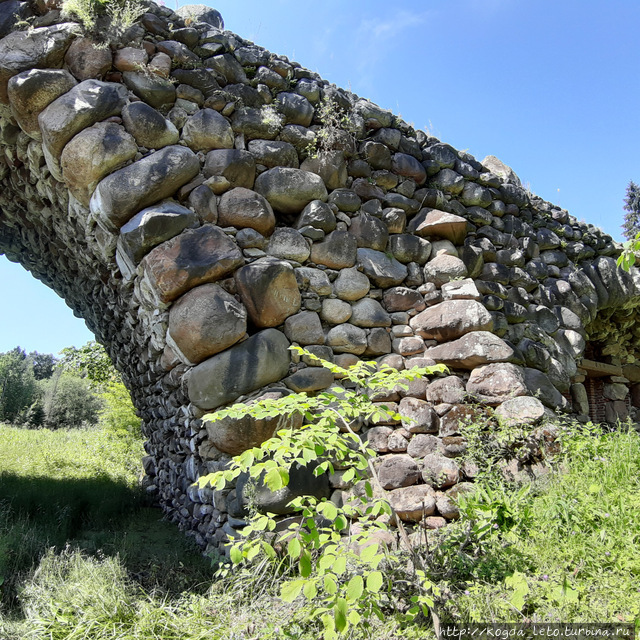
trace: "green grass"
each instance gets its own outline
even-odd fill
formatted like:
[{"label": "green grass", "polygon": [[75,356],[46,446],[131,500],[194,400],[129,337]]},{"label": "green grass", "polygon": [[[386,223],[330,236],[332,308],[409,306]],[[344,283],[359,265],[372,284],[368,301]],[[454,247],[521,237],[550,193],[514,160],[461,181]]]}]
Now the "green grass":
[{"label": "green grass", "polygon": [[[141,446],[136,441],[119,439],[100,431],[30,431],[0,425],[0,577],[1,583],[0,636],[3,640],[208,640],[244,638],[320,638],[317,624],[309,621],[301,601],[286,604],[278,599],[279,575],[265,562],[240,569],[235,575],[215,576],[214,569],[175,526],[161,520],[159,511],[146,505],[138,487]],[[637,622],[640,617],[640,438],[634,430],[605,433],[572,428],[563,435],[565,454],[554,462],[555,470],[543,481],[520,490],[490,479],[483,483],[483,490],[463,506],[467,518],[432,536],[423,553],[431,578],[443,590],[437,606],[442,621],[469,622]],[[388,617],[368,630],[356,629],[351,638],[425,638],[434,635],[429,621],[403,622],[400,611],[387,606]],[[397,581],[395,595],[401,599],[402,588]]]}]

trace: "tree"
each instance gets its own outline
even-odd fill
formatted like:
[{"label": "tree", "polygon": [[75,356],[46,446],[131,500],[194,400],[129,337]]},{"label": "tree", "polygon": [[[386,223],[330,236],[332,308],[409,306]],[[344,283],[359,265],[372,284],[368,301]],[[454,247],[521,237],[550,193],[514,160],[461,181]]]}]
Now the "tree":
[{"label": "tree", "polygon": [[15,422],[18,418],[20,413],[32,404],[37,396],[37,389],[31,361],[27,358],[26,353],[19,346],[10,351],[0,354],[0,419],[9,422]]},{"label": "tree", "polygon": [[632,180],[628,185],[623,209],[628,212],[624,215],[623,233],[627,240],[633,240],[640,232],[640,187]]},{"label": "tree", "polygon": [[28,357],[32,364],[34,376],[36,380],[41,380],[50,378],[53,374],[57,361],[57,359],[51,354],[43,354],[33,351],[28,354]]},{"label": "tree", "polygon": [[97,423],[99,411],[102,407],[101,399],[93,390],[88,380],[84,379],[72,374],[57,370],[53,377],[43,383],[44,395],[42,404],[44,412],[44,425],[49,428],[74,428]]},{"label": "tree", "polygon": [[120,381],[120,376],[113,365],[104,347],[95,341],[91,341],[79,348],[73,347],[64,348],[60,353],[61,358],[57,366],[64,372],[87,378],[93,385],[100,385]]}]

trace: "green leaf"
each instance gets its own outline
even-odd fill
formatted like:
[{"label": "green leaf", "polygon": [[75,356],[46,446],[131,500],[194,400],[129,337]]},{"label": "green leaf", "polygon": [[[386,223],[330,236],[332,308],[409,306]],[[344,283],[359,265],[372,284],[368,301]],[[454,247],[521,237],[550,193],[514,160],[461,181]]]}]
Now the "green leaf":
[{"label": "green leaf", "polygon": [[310,601],[314,599],[317,594],[317,590],[315,580],[311,580],[306,582],[303,589],[303,593],[306,598]]},{"label": "green leaf", "polygon": [[348,624],[347,618],[348,612],[348,604],[344,598],[338,598],[336,602],[334,610],[334,614],[335,624],[337,631],[342,632],[347,628]]},{"label": "green leaf", "polygon": [[361,617],[359,613],[355,610],[353,610],[349,612],[348,616],[348,620],[352,625],[357,626],[361,621]]},{"label": "green leaf", "polygon": [[330,596],[334,595],[337,591],[337,584],[336,580],[332,574],[328,574],[324,576],[324,588],[327,594]]},{"label": "green leaf", "polygon": [[290,581],[283,584],[281,588],[280,598],[286,602],[291,602],[297,598],[300,594],[303,588],[306,581],[302,579],[298,579],[296,580]]},{"label": "green leaf", "polygon": [[243,555],[241,549],[237,546],[233,545],[235,546],[231,547],[230,553],[230,557],[231,561],[235,564],[239,564],[243,559]]},{"label": "green leaf", "polygon": [[331,501],[321,503],[319,506],[319,511],[321,507],[321,511],[326,518],[332,521],[337,517],[338,511],[335,505]]},{"label": "green leaf", "polygon": [[370,563],[373,559],[377,553],[378,549],[378,543],[373,543],[368,545],[364,548],[360,554],[360,559],[366,563]]},{"label": "green leaf", "polygon": [[295,560],[299,558],[301,551],[301,545],[299,540],[296,536],[296,538],[292,538],[289,542],[288,547],[288,554],[290,558]]},{"label": "green leaf", "polygon": [[368,574],[366,580],[366,587],[368,592],[374,593],[378,592],[382,586],[383,582],[383,574],[379,571],[375,571]]},{"label": "green leaf", "polygon": [[309,576],[312,570],[311,561],[311,556],[309,552],[305,550],[300,557],[299,562],[299,571],[301,576],[305,578]]},{"label": "green leaf", "polygon": [[340,575],[345,572],[346,568],[346,557],[343,555],[337,557],[333,565],[333,570],[336,575]]},{"label": "green leaf", "polygon": [[361,575],[354,575],[350,580],[347,586],[346,593],[346,598],[352,601],[357,601],[361,596],[363,592],[364,588],[364,584],[363,579]]},{"label": "green leaf", "polygon": [[279,468],[275,467],[270,469],[265,476],[264,481],[266,485],[270,491],[276,491],[280,489],[284,486],[280,472]]}]

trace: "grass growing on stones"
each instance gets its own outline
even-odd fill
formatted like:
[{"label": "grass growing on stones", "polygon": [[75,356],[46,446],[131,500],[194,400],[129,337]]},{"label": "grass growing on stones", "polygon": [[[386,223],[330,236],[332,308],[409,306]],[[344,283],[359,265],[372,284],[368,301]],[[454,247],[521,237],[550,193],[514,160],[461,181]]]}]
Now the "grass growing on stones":
[{"label": "grass growing on stones", "polygon": [[[278,577],[261,565],[216,578],[211,562],[201,557],[174,525],[161,521],[159,511],[145,506],[137,488],[141,448],[114,440],[101,431],[30,431],[0,425],[0,590],[3,598],[0,613],[0,638],[10,640],[137,639],[320,638],[318,625],[306,618],[302,601],[286,604],[278,599]],[[520,489],[490,479],[484,482],[480,492],[463,506],[465,518],[430,537],[429,550],[423,550],[430,576],[442,589],[437,608],[443,622],[498,621],[577,622],[637,622],[640,618],[640,438],[633,429],[607,433],[598,430],[572,427],[562,435],[566,453],[555,462],[555,470],[542,482]],[[366,632],[367,638],[433,638],[432,624],[425,619],[403,620],[402,585],[396,584],[397,607],[387,606],[387,617]],[[351,638],[365,637],[364,630],[354,629]]]}]

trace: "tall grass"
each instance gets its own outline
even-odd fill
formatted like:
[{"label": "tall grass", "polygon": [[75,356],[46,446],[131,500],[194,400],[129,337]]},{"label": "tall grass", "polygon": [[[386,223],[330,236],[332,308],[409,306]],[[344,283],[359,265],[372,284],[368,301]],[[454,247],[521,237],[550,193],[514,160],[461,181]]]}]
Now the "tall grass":
[{"label": "tall grass", "polygon": [[[8,640],[214,640],[320,637],[316,622],[310,620],[302,602],[286,604],[278,599],[278,577],[253,566],[231,574],[214,574],[214,569],[172,524],[160,522],[158,512],[141,505],[136,481],[141,453],[98,431],[36,432],[0,427],[0,579],[5,608],[0,613],[0,638]],[[609,433],[573,426],[562,433],[564,453],[554,461],[554,469],[543,481],[521,488],[490,478],[462,506],[465,518],[432,535],[422,551],[431,578],[443,593],[436,605],[443,622],[638,622],[640,618],[640,437],[633,429]],[[387,618],[368,631],[355,629],[350,638],[433,638],[430,622],[403,619],[403,590],[400,584],[387,604]],[[68,524],[74,511],[77,515],[75,526]]]}]

